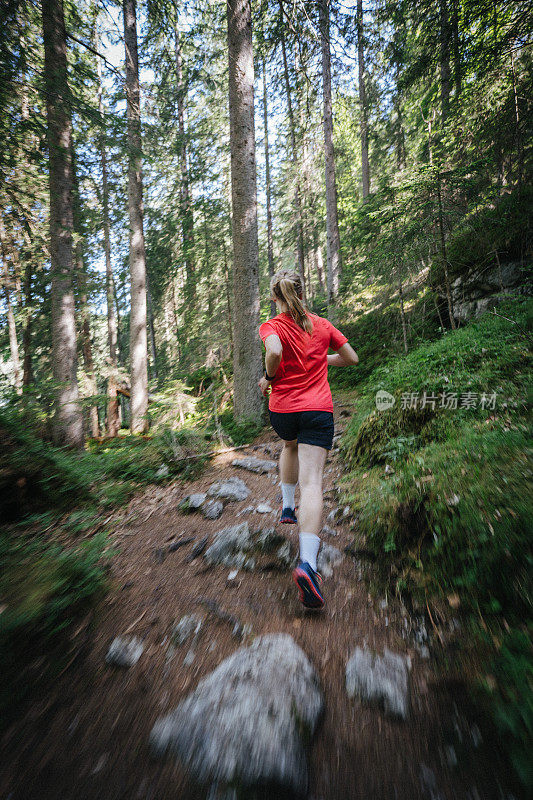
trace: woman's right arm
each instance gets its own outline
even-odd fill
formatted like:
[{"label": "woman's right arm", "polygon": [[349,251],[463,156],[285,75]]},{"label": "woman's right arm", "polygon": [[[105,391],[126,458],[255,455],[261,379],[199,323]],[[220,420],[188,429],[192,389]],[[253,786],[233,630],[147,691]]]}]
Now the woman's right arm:
[{"label": "woman's right arm", "polygon": [[357,365],[359,361],[358,355],[348,343],[344,343],[335,354],[327,355],[327,360],[328,366],[348,366]]}]

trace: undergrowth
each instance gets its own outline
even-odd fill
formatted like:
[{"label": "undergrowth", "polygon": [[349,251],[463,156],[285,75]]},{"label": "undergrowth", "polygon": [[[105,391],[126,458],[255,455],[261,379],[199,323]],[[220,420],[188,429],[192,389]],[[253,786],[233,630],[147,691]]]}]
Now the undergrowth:
[{"label": "undergrowth", "polygon": [[[487,313],[467,326],[419,346],[403,358],[391,358],[358,384],[358,406],[341,443],[350,470],[344,479],[344,495],[353,508],[357,522],[356,544],[373,554],[383,582],[406,599],[424,607],[428,601],[452,599],[479,638],[489,629],[493,653],[490,664],[478,664],[480,685],[487,669],[495,678],[483,695],[510,757],[523,783],[533,789],[533,777],[524,767],[533,731],[533,673],[523,665],[531,655],[533,588],[533,540],[531,434],[530,416],[531,398],[530,359],[532,303],[525,298],[514,297],[498,307],[498,315]],[[395,401],[386,411],[376,409],[376,392],[387,391]]]},{"label": "undergrowth", "polygon": [[0,725],[6,725],[15,713],[20,713],[20,703],[28,696],[33,694],[63,667],[68,651],[68,634],[74,622],[106,590],[105,557],[106,538],[104,532],[73,546],[65,546],[43,535],[29,535],[20,530],[0,534],[0,605],[0,669],[2,676],[0,691]]}]

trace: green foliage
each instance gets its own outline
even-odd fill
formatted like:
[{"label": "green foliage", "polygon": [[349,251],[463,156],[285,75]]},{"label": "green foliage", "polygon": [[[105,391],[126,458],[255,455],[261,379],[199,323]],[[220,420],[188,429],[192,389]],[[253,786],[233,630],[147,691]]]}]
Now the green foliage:
[{"label": "green foliage", "polygon": [[262,424],[252,421],[248,423],[236,423],[231,411],[227,410],[221,414],[220,421],[224,430],[229,436],[234,445],[238,446],[252,441],[262,430]]},{"label": "green foliage", "polygon": [[25,513],[34,513],[50,507],[63,508],[71,507],[74,503],[89,499],[89,491],[84,472],[80,470],[75,456],[58,448],[53,448],[38,435],[39,430],[34,417],[11,408],[5,408],[0,411],[0,449],[1,453],[0,484],[0,516],[6,521],[14,519]]},{"label": "green foliage", "polygon": [[533,187],[524,187],[520,193],[516,192],[499,197],[480,207],[476,207],[469,213],[462,216],[461,221],[450,235],[447,247],[447,253],[453,275],[463,275],[472,267],[497,265],[496,252],[501,262],[520,261],[524,251],[530,253],[533,233],[531,229],[531,209],[533,205]]},{"label": "green foliage", "polygon": [[[0,691],[0,715],[6,723],[23,698],[37,688],[36,682],[46,681],[63,663],[68,643],[68,631],[83,609],[103,593],[106,585],[104,565],[102,559],[106,543],[106,534],[96,535],[74,547],[65,547],[46,538],[15,533],[0,535],[0,600],[2,607],[0,618],[0,670],[2,674],[2,687]],[[47,653],[46,669],[38,657]]]},{"label": "green foliage", "polygon": [[511,631],[505,635],[497,655],[488,666],[493,681],[483,681],[480,688],[481,699],[487,705],[500,737],[501,745],[509,754],[513,766],[522,783],[529,791],[533,791],[533,767],[531,757],[533,746],[533,645],[532,641],[533,627],[527,629]]},{"label": "green foliage", "polygon": [[[134,482],[138,484],[156,483],[177,477],[189,478],[201,471],[206,461],[200,455],[208,450],[208,444],[203,433],[192,428],[184,428],[177,430],[167,428],[152,436],[136,436],[126,435],[100,442],[92,440],[89,444],[90,457],[85,457],[89,476],[99,497],[103,497],[102,487],[97,485],[99,480],[107,480],[123,482]],[[199,456],[199,458],[187,460],[190,456]]]}]

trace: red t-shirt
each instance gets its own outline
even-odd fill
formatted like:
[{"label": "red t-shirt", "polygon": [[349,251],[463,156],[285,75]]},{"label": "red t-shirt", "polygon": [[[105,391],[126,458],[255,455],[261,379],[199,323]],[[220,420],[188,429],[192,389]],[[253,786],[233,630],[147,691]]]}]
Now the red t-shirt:
[{"label": "red t-shirt", "polygon": [[315,410],[333,411],[332,395],[327,378],[327,355],[329,347],[336,351],[349,340],[326,319],[309,312],[308,316],[314,325],[312,335],[306,332],[287,314],[283,312],[263,323],[258,330],[263,342],[269,335],[277,334],[281,341],[283,349],[282,359],[271,387],[269,405],[270,411],[283,413]]}]

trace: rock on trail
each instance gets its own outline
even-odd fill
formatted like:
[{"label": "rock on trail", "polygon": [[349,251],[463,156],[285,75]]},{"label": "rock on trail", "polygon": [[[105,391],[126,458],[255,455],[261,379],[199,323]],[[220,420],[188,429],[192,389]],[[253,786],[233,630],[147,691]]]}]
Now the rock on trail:
[{"label": "rock on trail", "polygon": [[306,744],[314,732],[323,707],[323,698],[317,674],[307,657],[288,634],[273,634],[257,638],[251,646],[236,651],[198,684],[196,690],[182,701],[173,712],[157,721],[150,735],[150,744],[153,752],[160,757],[169,751],[179,758],[199,782],[213,781],[240,786],[267,785],[304,796],[308,787]]},{"label": "rock on trail", "polygon": [[223,564],[227,566],[241,567],[252,566],[246,554],[253,548],[253,541],[247,522],[225,528],[215,534],[214,540],[210,547],[205,552],[204,557],[208,563],[215,564]]},{"label": "rock on trail", "polygon": [[339,549],[322,541],[317,560],[317,566],[318,572],[325,578],[330,578],[333,574],[334,568],[338,566],[343,559],[343,555]]},{"label": "rock on trail", "polygon": [[348,662],[346,668],[346,687],[349,697],[359,696],[361,700],[376,704],[382,704],[386,713],[406,719],[408,715],[409,705],[409,673],[411,666],[410,658],[394,653],[386,648],[382,657],[369,650],[357,647]]},{"label": "rock on trail", "polygon": [[231,477],[222,481],[217,481],[210,486],[207,494],[211,497],[215,497],[232,501],[241,501],[247,499],[250,493],[250,490],[243,480],[236,477]]},{"label": "rock on trail", "polygon": [[143,644],[136,636],[131,637],[116,637],[112,642],[109,648],[105,659],[107,664],[126,668],[134,666],[142,655],[144,648]]},{"label": "rock on trail", "polygon": [[258,474],[267,473],[277,469],[277,464],[275,461],[259,459],[251,456],[249,457],[235,459],[231,462],[232,466],[239,467]]}]

